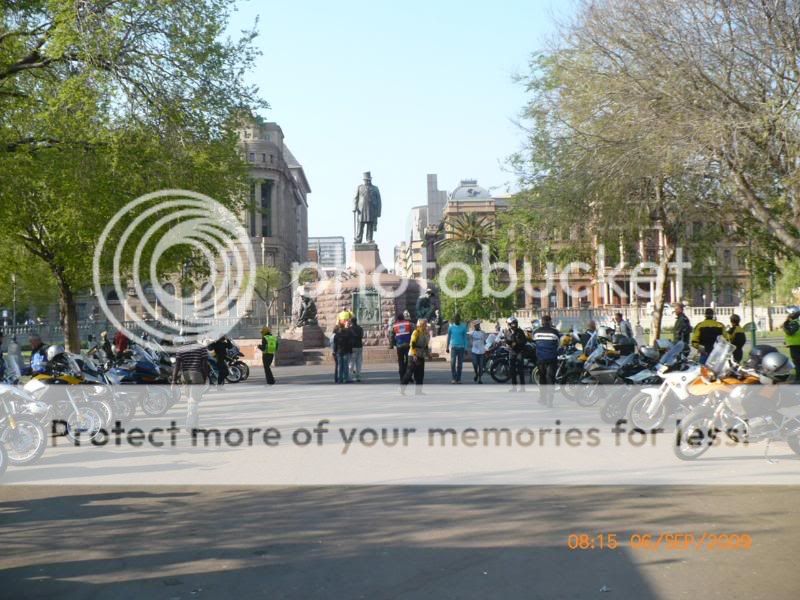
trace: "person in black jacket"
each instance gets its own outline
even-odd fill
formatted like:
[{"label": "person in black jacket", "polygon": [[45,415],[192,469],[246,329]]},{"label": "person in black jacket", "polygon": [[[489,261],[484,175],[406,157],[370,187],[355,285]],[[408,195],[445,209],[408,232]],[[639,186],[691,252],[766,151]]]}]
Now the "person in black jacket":
[{"label": "person in black jacket", "polygon": [[540,402],[552,408],[553,403],[553,395],[557,365],[557,356],[560,343],[560,332],[552,324],[552,319],[550,315],[543,315],[541,321],[542,325],[533,332],[533,341],[536,349],[537,363],[539,375],[539,388],[541,393]]},{"label": "person in black jacket", "polygon": [[737,363],[740,363],[743,357],[743,348],[746,342],[746,335],[743,328],[741,326],[741,320],[740,316],[736,314],[732,314],[730,318],[731,325],[727,332],[728,339],[735,347],[733,358]]},{"label": "person in black jacket", "polygon": [[357,382],[361,382],[361,374],[363,359],[363,339],[364,335],[363,328],[357,322],[356,316],[350,320],[350,330],[352,338],[352,344],[353,348],[350,363],[350,368],[351,374]]},{"label": "person in black jacket", "polygon": [[528,341],[524,331],[519,327],[517,319],[513,316],[507,319],[508,328],[505,334],[505,340],[509,350],[509,373],[511,378],[512,386],[511,391],[517,391],[517,383],[519,380],[520,391],[524,391],[525,378],[524,367],[524,355]]},{"label": "person in black jacket", "polygon": [[673,342],[683,341],[685,348],[685,352],[688,353],[691,347],[692,325],[684,311],[684,305],[681,303],[677,303],[674,308],[675,317],[675,321],[673,333]]},{"label": "person in black jacket", "polygon": [[349,327],[344,325],[339,327],[338,331],[334,334],[332,342],[332,349],[335,356],[336,364],[336,372],[335,383],[349,383],[349,364],[353,348],[353,337]]}]

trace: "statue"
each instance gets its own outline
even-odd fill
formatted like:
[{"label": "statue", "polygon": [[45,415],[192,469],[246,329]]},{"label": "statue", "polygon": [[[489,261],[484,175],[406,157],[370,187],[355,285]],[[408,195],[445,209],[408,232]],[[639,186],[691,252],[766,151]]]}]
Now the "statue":
[{"label": "statue", "polygon": [[370,172],[364,172],[364,183],[359,186],[354,199],[354,222],[355,244],[361,244],[366,230],[366,239],[367,243],[373,243],[373,236],[377,226],[377,221],[381,214],[381,199],[379,190],[376,186],[372,185]]},{"label": "statue", "polygon": [[438,307],[435,294],[432,289],[428,288],[424,294],[418,298],[416,306],[416,319],[424,319],[432,323],[436,311]]},{"label": "statue", "polygon": [[300,310],[296,326],[299,327],[312,324],[317,324],[317,308],[313,299],[309,296],[303,295],[301,299],[301,303]]}]

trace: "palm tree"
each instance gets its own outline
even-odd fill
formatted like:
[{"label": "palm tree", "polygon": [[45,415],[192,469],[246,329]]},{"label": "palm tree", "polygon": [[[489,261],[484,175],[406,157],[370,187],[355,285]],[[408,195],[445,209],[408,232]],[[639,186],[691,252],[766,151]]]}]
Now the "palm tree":
[{"label": "palm tree", "polygon": [[495,241],[495,229],[493,220],[475,213],[462,213],[446,218],[444,225],[445,238],[440,243],[444,245],[458,244],[466,249],[469,256],[478,262],[482,248],[490,246]]}]

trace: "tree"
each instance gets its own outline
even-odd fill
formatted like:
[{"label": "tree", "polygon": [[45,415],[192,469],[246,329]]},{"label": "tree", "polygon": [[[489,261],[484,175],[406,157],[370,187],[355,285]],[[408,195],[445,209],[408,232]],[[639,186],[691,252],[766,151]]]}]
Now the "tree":
[{"label": "tree", "polygon": [[254,287],[254,292],[264,306],[267,319],[269,319],[272,307],[278,295],[279,291],[287,286],[283,284],[283,275],[277,268],[269,266],[261,266],[256,268]]},{"label": "tree", "polygon": [[[619,2],[605,0],[582,3],[576,21],[564,33],[559,63],[567,66],[575,91],[602,82],[605,87],[593,106],[598,117],[612,113],[617,123],[629,127],[626,148],[648,149],[657,158],[677,165],[699,161],[713,164],[720,188],[717,202],[706,205],[709,209],[737,213],[743,208],[786,253],[800,257],[800,126],[796,117],[800,108],[798,85],[800,78],[800,6],[795,2],[756,2],[748,0],[650,0],[646,2]],[[594,131],[601,141],[617,143],[616,136]],[[628,157],[643,157],[643,152],[631,152]]]},{"label": "tree", "polygon": [[449,217],[445,220],[444,227],[445,238],[439,244],[445,246],[457,243],[465,249],[472,260],[479,260],[483,248],[489,248],[495,240],[494,222],[484,216],[473,213],[461,213]]},{"label": "tree", "polygon": [[[57,285],[62,325],[68,349],[78,349],[75,296],[90,285],[92,250],[105,223],[125,204],[141,194],[165,188],[187,188],[202,192],[237,209],[244,201],[246,168],[238,153],[233,130],[241,116],[264,105],[243,79],[256,54],[251,45],[254,34],[248,31],[237,41],[221,40],[232,2],[225,0],[177,0],[168,3],[125,0],[98,3],[60,1],[19,3],[5,9],[0,33],[0,169],[5,175],[0,183],[0,226],[47,266]],[[191,249],[174,252],[169,264],[158,265],[162,272],[176,270]]]}]

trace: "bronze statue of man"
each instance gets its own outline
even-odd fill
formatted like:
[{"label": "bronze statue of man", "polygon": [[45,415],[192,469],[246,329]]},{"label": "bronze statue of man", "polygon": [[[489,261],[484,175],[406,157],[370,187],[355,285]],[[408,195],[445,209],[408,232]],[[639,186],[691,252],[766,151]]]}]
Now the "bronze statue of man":
[{"label": "bronze statue of man", "polygon": [[381,199],[379,189],[371,183],[371,172],[364,172],[364,183],[359,186],[354,199],[354,215],[355,243],[361,243],[366,232],[366,242],[372,243],[374,233],[377,227],[377,221],[381,214]]}]

